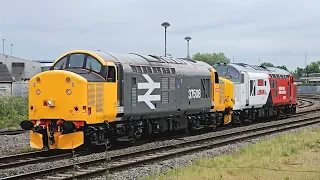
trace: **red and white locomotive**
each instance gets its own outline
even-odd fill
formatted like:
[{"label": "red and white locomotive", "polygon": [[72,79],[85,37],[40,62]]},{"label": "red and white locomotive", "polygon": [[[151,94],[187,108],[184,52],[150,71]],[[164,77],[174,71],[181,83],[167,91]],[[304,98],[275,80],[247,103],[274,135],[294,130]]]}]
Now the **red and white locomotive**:
[{"label": "red and white locomotive", "polygon": [[241,63],[231,63],[229,64],[218,64],[214,66],[219,76],[226,78],[233,82],[234,86],[234,96],[233,123],[238,124],[238,123],[249,122],[256,119],[275,117],[286,117],[296,112],[297,96],[297,89],[292,75],[288,72],[282,69],[274,67],[265,67],[252,65]]}]

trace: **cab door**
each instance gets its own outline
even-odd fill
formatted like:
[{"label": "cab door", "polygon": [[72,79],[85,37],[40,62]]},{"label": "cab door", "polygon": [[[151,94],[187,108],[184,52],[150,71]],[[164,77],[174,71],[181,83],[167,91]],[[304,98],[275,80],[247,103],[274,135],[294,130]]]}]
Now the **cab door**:
[{"label": "cab door", "polygon": [[212,69],[211,68],[212,90],[212,97],[213,111],[224,111],[225,108],[224,103],[224,89],[225,87],[224,82],[220,81],[219,78],[218,73]]},{"label": "cab door", "polygon": [[244,101],[246,106],[249,106],[250,102],[249,103],[250,91],[250,85],[249,76],[247,72],[242,72],[242,81],[243,85],[242,85],[243,87],[241,89],[243,97],[242,99],[241,97],[241,101],[243,99],[246,101]]},{"label": "cab door", "polygon": [[[117,69],[114,63],[112,62],[106,62],[107,66],[107,70],[106,81],[104,84],[104,93],[103,95],[104,99],[104,103],[103,108],[104,106],[104,112],[103,114],[104,118],[110,122],[114,121],[116,120],[116,116],[118,112],[118,91],[117,87],[118,83],[117,76]],[[100,97],[95,97],[98,98]]]}]

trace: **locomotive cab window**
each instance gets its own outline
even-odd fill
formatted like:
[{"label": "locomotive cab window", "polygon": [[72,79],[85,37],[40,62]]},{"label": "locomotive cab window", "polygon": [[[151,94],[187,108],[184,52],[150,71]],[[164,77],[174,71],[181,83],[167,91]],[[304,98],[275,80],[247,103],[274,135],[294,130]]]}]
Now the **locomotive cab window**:
[{"label": "locomotive cab window", "polygon": [[53,69],[56,70],[61,69],[65,69],[67,64],[67,56],[64,57],[57,62],[54,66]]},{"label": "locomotive cab window", "polygon": [[87,58],[86,65],[86,69],[88,69],[96,72],[100,72],[101,70],[102,64],[101,66],[100,62],[93,57],[92,56],[88,56]]},{"label": "locomotive cab window", "polygon": [[238,78],[239,74],[236,70],[232,68],[228,68],[228,73],[231,78],[235,78],[236,80]]},{"label": "locomotive cab window", "polygon": [[113,66],[107,66],[108,71],[107,74],[107,82],[116,82],[116,76],[115,67]]},{"label": "locomotive cab window", "polygon": [[71,54],[69,58],[68,68],[79,68],[83,67],[85,56],[84,54]]},{"label": "locomotive cab window", "polygon": [[215,76],[215,83],[218,84],[219,83],[219,79],[218,74],[217,72],[214,72]]}]

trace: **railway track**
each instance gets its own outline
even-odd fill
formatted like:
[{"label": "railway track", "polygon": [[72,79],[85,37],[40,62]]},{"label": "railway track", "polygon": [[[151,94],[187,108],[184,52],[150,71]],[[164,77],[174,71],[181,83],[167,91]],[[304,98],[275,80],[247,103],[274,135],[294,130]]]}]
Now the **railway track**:
[{"label": "railway track", "polygon": [[[14,155],[9,156],[5,157],[0,157],[0,170],[15,167],[17,167],[29,164],[34,164],[44,162],[49,162],[53,160],[57,160],[71,158],[72,156],[72,152],[70,151],[50,151],[52,152],[46,151],[34,151],[36,152],[32,152]],[[320,110],[320,108],[316,109],[299,112],[295,115],[290,117],[294,117],[304,115],[309,113],[312,112]],[[311,101],[303,99],[299,99],[303,102],[305,102],[301,108],[308,107],[313,105],[315,104]],[[76,153],[77,156],[87,155],[93,152],[85,152],[81,151]],[[160,140],[174,139],[176,138],[183,137],[183,135],[179,135],[181,136],[177,136],[159,139]],[[137,146],[146,143],[151,142],[153,141],[143,141],[133,146]],[[10,134],[14,134],[13,130]],[[218,131],[222,131],[225,129],[222,129]],[[102,152],[100,151],[94,151],[97,152]],[[308,97],[307,99],[312,99]]]},{"label": "railway track", "polygon": [[306,99],[299,99],[298,103],[300,100],[300,104],[299,102],[297,106],[299,108],[304,108],[309,107],[314,105],[314,101],[313,101]]},{"label": "railway track", "polygon": [[[300,127],[320,123],[319,117],[315,115],[315,116],[292,121],[280,122],[272,122],[272,125],[265,124],[257,128],[249,127],[245,130],[238,130],[219,135],[214,135],[205,138],[188,141],[183,141],[178,144],[173,144],[141,151],[126,154],[110,156],[111,160],[107,162],[106,156],[99,159],[87,161],[75,164],[76,166],[71,165],[67,165],[44,170],[17,175],[10,177],[3,178],[3,180],[8,179],[26,179],[30,178],[53,179],[70,179],[77,178],[75,179],[88,178],[92,176],[103,175],[106,171],[106,165],[107,163],[109,172],[114,172],[144,164],[154,162],[195,152],[236,142],[237,141],[242,141],[253,138]],[[72,169],[77,166],[76,171],[73,178],[72,174]]]},{"label": "railway track", "polygon": [[0,131],[0,135],[14,135],[21,134],[27,131],[22,129],[18,129],[16,130],[12,130]]},{"label": "railway track", "polygon": [[72,157],[72,153],[69,151],[64,152],[60,151],[52,151],[44,150],[42,151],[37,151],[19,154],[9,156],[1,157],[0,160],[0,170],[3,169],[11,168],[25,165],[30,164],[32,164],[44,162],[52,160],[57,160]]},{"label": "railway track", "polygon": [[[0,170],[15,167],[23,166],[23,165],[40,163],[45,162],[49,162],[52,160],[58,160],[62,159],[71,158],[72,156],[72,152],[70,151],[54,151],[48,152],[50,151],[38,151],[13,155],[5,157],[0,157]],[[186,135],[182,134],[181,135],[177,135],[172,137],[166,137],[158,138],[151,140],[147,140],[139,142],[131,146],[137,146],[158,140],[158,141],[162,141],[171,139],[175,139],[185,137],[185,136]],[[76,152],[76,156],[81,156],[90,154],[94,152],[98,152],[96,153],[102,152],[101,149],[100,150],[92,151],[84,151]],[[316,111],[317,109],[315,110],[311,110],[307,111],[299,112],[295,115],[291,116],[291,118],[307,114]],[[113,149],[122,148],[123,148],[121,145]],[[223,131],[227,129],[222,128],[218,131]],[[192,134],[194,135],[188,135],[190,136],[194,136],[199,134]],[[314,104],[309,103],[310,106]]]}]

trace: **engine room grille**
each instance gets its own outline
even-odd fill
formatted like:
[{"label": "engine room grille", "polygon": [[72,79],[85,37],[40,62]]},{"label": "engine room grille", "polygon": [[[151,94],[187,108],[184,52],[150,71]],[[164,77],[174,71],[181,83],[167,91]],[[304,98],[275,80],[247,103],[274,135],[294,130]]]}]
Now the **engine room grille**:
[{"label": "engine room grille", "polygon": [[136,106],[137,104],[137,86],[132,86],[132,95],[131,93],[132,99],[132,106]]},{"label": "engine room grille", "polygon": [[103,91],[104,93],[104,85],[102,84],[97,84],[96,87],[96,112],[103,112],[103,102],[104,96],[102,95],[104,95]]},{"label": "engine room grille", "polygon": [[170,89],[175,89],[175,78],[170,78],[170,80],[169,85]]},{"label": "engine room grille", "polygon": [[95,106],[95,85],[93,84],[88,84],[88,106]]},{"label": "engine room grille", "polygon": [[169,89],[169,78],[162,78],[161,81],[161,85],[162,89],[166,90]]},{"label": "engine room grille", "polygon": [[169,103],[169,92],[167,91],[163,91],[162,90],[161,95],[162,104]]}]

